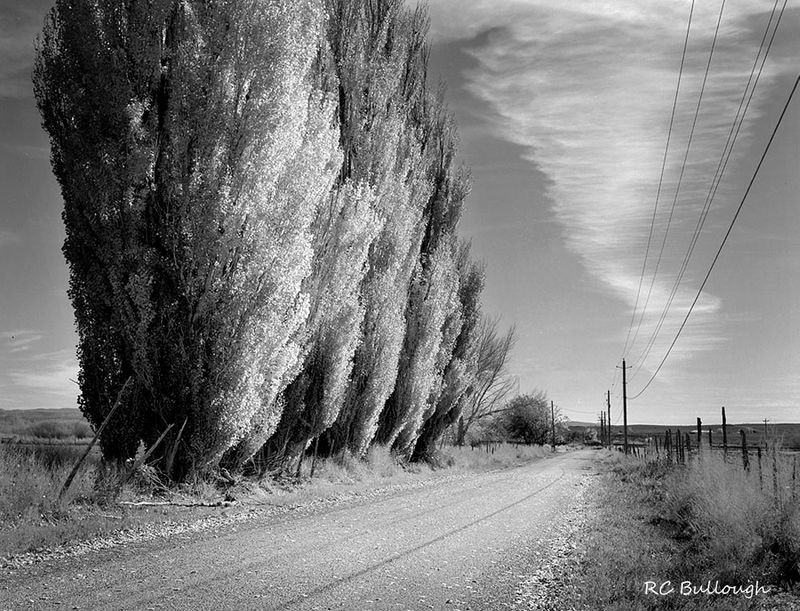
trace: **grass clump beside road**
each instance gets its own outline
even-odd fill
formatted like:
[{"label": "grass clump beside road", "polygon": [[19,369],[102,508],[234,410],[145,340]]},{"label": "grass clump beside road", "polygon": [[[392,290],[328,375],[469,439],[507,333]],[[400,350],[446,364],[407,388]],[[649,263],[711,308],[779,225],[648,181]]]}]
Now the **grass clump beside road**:
[{"label": "grass clump beside road", "polygon": [[[482,471],[513,466],[534,460],[550,453],[548,448],[495,444],[488,448],[446,447],[440,450],[432,463],[410,463],[401,460],[386,448],[372,447],[362,459],[347,453],[317,461],[311,478],[312,459],[306,458],[300,470],[261,477],[219,478],[213,474],[176,487],[168,487],[160,482],[154,469],[145,465],[128,480],[125,476],[125,466],[115,469],[103,464],[94,452],[82,467],[62,503],[57,500],[59,491],[83,447],[53,444],[34,446],[0,444],[0,565],[3,558],[101,535],[147,522],[190,520],[217,512],[218,508],[181,506],[136,508],[117,502],[158,501],[211,504],[234,500],[244,507],[255,504],[286,506],[384,487],[437,478],[444,475]],[[118,485],[121,479],[127,479],[123,486]]]},{"label": "grass clump beside road", "polygon": [[10,444],[0,444],[0,558],[8,554],[60,543],[90,535],[106,526],[104,519],[77,519],[80,507],[92,502],[95,495],[94,474],[91,469],[79,472],[65,498],[58,503],[57,495],[72,466],[82,449],[74,446],[54,445],[35,447],[17,447]]},{"label": "grass clump beside road", "polygon": [[[759,477],[753,468],[747,474],[734,456],[725,461],[721,455],[693,456],[687,465],[677,465],[663,461],[644,462],[608,454],[604,459],[607,470],[597,525],[588,539],[577,590],[586,609],[634,610],[643,609],[727,610],[732,609],[800,609],[800,600],[797,596],[800,564],[800,509],[792,492],[792,466],[777,455],[774,482],[771,468]],[[725,594],[707,594],[709,587]]]}]

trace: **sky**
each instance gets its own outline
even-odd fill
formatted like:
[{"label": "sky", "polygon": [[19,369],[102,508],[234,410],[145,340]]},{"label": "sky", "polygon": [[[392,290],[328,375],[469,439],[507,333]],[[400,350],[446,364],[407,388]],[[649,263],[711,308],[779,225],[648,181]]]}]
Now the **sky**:
[{"label": "sky", "polygon": [[[487,262],[483,311],[517,327],[518,337],[510,365],[522,392],[546,391],[568,418],[594,421],[611,389],[612,422],[619,423],[622,403],[621,359],[628,359],[628,422],[682,424],[717,421],[723,404],[729,421],[800,421],[800,92],[791,103],[728,240],[693,311],[662,368],[656,372],[695,296],[738,206],[795,81],[800,60],[800,4],[788,1],[739,131],[734,121],[753,67],[760,67],[762,37],[770,38],[781,0],[695,0],[634,0],[553,2],[546,0],[430,0],[431,78],[447,81],[451,109],[459,123],[461,160],[472,169],[473,187],[461,224],[461,233],[472,241],[473,254]],[[66,293],[68,271],[60,250],[64,237],[59,189],[50,169],[48,139],[40,127],[30,84],[34,37],[51,2],[1,0],[0,17],[0,409],[75,407],[78,388],[73,315]],[[712,192],[709,211],[671,305],[659,325],[704,205]],[[737,138],[718,186],[713,179],[733,125]]]}]

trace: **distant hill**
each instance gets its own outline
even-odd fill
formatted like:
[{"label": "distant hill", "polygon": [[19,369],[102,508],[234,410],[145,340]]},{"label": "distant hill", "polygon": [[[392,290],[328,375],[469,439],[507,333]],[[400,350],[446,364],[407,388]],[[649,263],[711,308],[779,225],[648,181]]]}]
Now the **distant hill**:
[{"label": "distant hill", "polygon": [[591,422],[577,421],[567,420],[565,423],[568,428],[584,428],[598,426],[598,422]]}]

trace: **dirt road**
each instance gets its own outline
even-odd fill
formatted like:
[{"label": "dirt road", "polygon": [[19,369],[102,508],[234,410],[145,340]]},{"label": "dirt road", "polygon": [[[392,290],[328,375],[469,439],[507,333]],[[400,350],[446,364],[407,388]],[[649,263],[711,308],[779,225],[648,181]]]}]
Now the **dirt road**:
[{"label": "dirt road", "polygon": [[304,515],[258,518],[214,531],[121,547],[79,557],[47,563],[0,576],[0,609],[353,609],[492,609],[524,607],[519,598],[520,586],[543,564],[548,562],[548,549],[592,469],[592,451],[585,450],[558,455],[518,468],[457,478],[429,487],[401,491],[371,500],[319,508]]}]

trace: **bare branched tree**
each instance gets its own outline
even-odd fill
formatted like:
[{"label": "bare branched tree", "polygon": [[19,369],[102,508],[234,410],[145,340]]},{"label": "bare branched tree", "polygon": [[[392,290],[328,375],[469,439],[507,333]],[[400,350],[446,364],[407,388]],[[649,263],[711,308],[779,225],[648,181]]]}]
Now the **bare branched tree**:
[{"label": "bare branched tree", "polygon": [[517,340],[516,326],[512,325],[502,336],[499,330],[499,317],[483,317],[479,326],[478,368],[473,390],[466,399],[466,403],[460,419],[456,438],[458,445],[463,445],[467,432],[478,421],[504,410],[509,399],[518,389],[518,379],[508,371],[509,356]]}]

